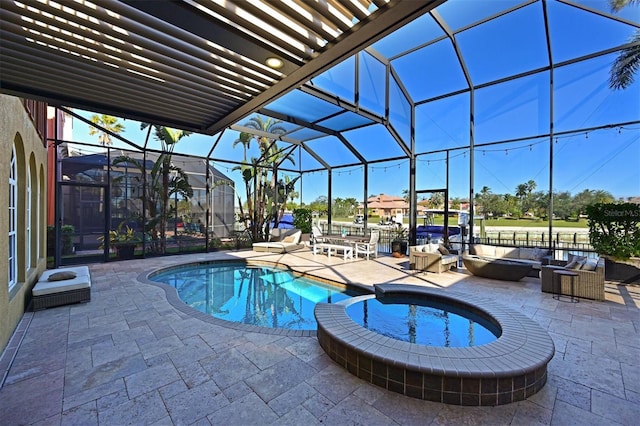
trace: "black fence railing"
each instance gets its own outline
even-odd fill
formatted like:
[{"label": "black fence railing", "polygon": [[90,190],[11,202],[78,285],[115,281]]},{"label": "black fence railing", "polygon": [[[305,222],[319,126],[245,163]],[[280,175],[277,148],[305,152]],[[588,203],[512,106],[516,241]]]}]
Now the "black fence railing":
[{"label": "black fence railing", "polygon": [[551,234],[547,232],[533,231],[520,231],[507,230],[503,231],[486,231],[483,238],[501,243],[507,243],[510,241],[514,243],[518,242],[525,245],[541,246],[548,245],[550,240],[558,244],[580,244],[590,246],[588,232],[568,232],[558,231]]},{"label": "black fence railing", "polygon": [[[551,249],[555,260],[566,260],[569,254],[583,255],[589,257],[597,257],[597,254],[589,242],[578,242],[581,237],[574,236],[568,233],[564,233],[565,239],[559,236],[551,241]],[[548,249],[550,243],[548,239],[515,239],[511,237],[505,238],[486,237],[484,238],[475,238],[473,242],[482,244],[531,248],[538,247]]]},{"label": "black fence railing", "polygon": [[[576,254],[591,257],[597,257],[597,254],[589,242],[588,232],[566,232],[560,231],[551,233],[536,231],[504,230],[506,231],[485,231],[485,237],[476,237],[472,240],[477,243],[506,246],[534,248],[534,247],[547,248],[551,245],[555,260],[566,260],[569,254]],[[399,237],[397,228],[391,227],[381,227],[365,229],[362,225],[337,223],[338,224],[319,223],[320,227],[324,235],[340,235],[343,231],[349,236],[366,236],[370,234],[369,230],[374,229],[381,233],[378,246],[379,253],[391,253],[391,242]],[[423,238],[417,238],[417,244],[425,244],[433,241]],[[403,240],[407,241],[409,237],[405,235]],[[453,244],[460,246],[459,242]]]}]

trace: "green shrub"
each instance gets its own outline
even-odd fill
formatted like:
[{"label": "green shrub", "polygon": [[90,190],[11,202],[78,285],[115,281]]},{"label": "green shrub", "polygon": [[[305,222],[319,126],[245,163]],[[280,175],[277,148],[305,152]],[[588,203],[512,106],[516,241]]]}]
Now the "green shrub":
[{"label": "green shrub", "polygon": [[73,241],[72,237],[75,232],[75,227],[72,225],[64,225],[61,227],[62,249],[62,255],[69,255],[74,253]]},{"label": "green shrub", "polygon": [[303,233],[312,233],[312,210],[303,208],[300,208],[293,211],[293,226],[298,229]]},{"label": "green shrub", "polygon": [[594,249],[601,255],[606,255],[616,259],[625,259],[640,256],[640,205],[629,203],[598,203],[587,206],[586,210],[588,215],[589,235],[590,242]]},{"label": "green shrub", "polygon": [[[61,234],[62,248],[61,246],[62,255],[70,255],[74,253],[73,235],[75,232],[75,227],[72,225],[63,225],[61,228]],[[55,227],[50,225],[47,228],[47,256],[53,256],[56,245]]]}]

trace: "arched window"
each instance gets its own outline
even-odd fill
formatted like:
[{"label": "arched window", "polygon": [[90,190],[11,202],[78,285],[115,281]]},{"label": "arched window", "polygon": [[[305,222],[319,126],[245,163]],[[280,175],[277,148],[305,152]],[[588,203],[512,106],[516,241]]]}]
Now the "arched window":
[{"label": "arched window", "polygon": [[8,239],[9,243],[8,262],[8,287],[10,291],[17,282],[17,213],[18,193],[17,189],[18,185],[17,178],[17,162],[15,148],[14,146],[12,149],[10,164],[9,187],[9,230]]},{"label": "arched window", "polygon": [[31,166],[29,166],[26,176],[27,176],[27,185],[26,208],[26,232],[25,236],[26,248],[26,260],[25,264],[28,269],[31,265],[31,249],[32,243],[31,239],[32,217],[32,185],[31,170]]}]

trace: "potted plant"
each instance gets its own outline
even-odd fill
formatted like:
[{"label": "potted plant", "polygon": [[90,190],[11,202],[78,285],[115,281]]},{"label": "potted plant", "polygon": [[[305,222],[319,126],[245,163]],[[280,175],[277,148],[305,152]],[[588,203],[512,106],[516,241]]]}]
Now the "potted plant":
[{"label": "potted plant", "polygon": [[[134,258],[135,247],[142,241],[136,234],[134,230],[127,225],[124,230],[121,223],[116,230],[109,230],[109,241],[110,247],[115,248],[119,259],[126,260]],[[104,237],[102,236],[97,239],[104,242]]]},{"label": "potted plant", "polygon": [[391,230],[392,234],[391,246],[392,256],[395,257],[400,258],[405,256],[407,252],[408,246],[407,236],[407,231],[402,224],[398,224],[397,227]]},{"label": "potted plant", "polygon": [[632,203],[598,203],[587,206],[590,243],[596,252],[605,259],[605,279],[627,283],[640,283],[640,205]]}]

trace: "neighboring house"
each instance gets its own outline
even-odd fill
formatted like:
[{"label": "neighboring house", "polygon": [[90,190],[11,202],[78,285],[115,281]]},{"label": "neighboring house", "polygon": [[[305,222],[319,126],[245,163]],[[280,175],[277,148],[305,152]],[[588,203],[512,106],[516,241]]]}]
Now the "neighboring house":
[{"label": "neighboring house", "polygon": [[[394,217],[399,213],[405,216],[409,214],[409,204],[403,197],[381,194],[377,196],[369,197],[367,201],[368,214],[369,216],[390,217]],[[358,214],[364,214],[364,205],[360,204],[358,207]]]},{"label": "neighboring house", "polygon": [[27,308],[31,298],[31,291],[40,274],[46,269],[46,216],[47,194],[47,108],[45,103],[24,100],[9,95],[0,95],[0,181],[5,186],[0,192],[0,202],[4,207],[0,211],[0,235],[7,236],[4,244],[0,244],[0,270],[2,274],[0,281],[0,353],[4,350],[12,334]]},{"label": "neighboring house", "polygon": [[640,196],[636,196],[634,197],[628,197],[627,202],[632,203],[639,204],[640,206]]}]

